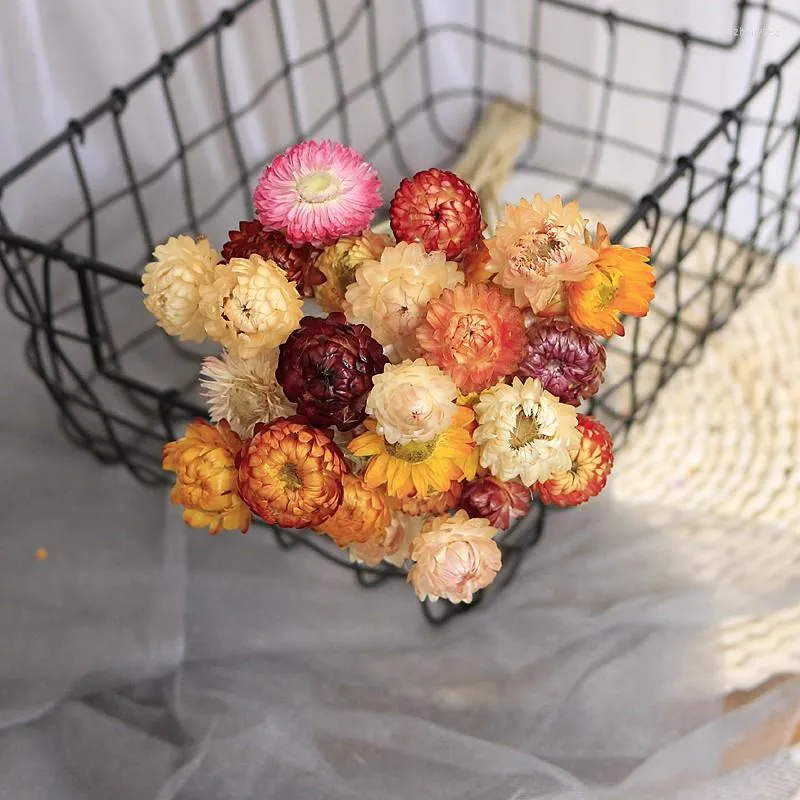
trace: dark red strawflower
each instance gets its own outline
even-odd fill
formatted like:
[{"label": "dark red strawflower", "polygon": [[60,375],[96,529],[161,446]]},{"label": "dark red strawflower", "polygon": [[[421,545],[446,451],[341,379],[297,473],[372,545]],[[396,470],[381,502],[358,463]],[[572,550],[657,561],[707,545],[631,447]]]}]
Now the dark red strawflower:
[{"label": "dark red strawflower", "polygon": [[507,529],[513,520],[527,515],[531,499],[531,491],[517,480],[503,482],[489,474],[464,484],[460,503],[460,507],[466,511],[473,518],[481,517],[487,519],[493,527],[502,530]]},{"label": "dark red strawflower", "polygon": [[382,372],[388,360],[383,353],[383,347],[371,335],[370,329],[366,325],[348,323],[343,313],[335,312],[324,318],[306,316],[301,320],[300,325],[280,348],[276,377],[288,399],[297,404],[297,413],[307,418],[310,423],[319,427],[334,426],[343,431],[352,430],[365,419],[365,403],[373,385],[373,376]]},{"label": "dark red strawflower", "polygon": [[469,185],[452,172],[433,168],[419,172],[401,182],[390,204],[390,224],[397,240],[409,242],[420,241],[427,252],[439,250],[444,251],[448,259],[455,259],[468,249],[476,245],[481,237],[482,225],[479,198]]},{"label": "dark red strawflower", "polygon": [[248,258],[252,255],[256,254],[273,261],[286,272],[288,279],[296,284],[299,293],[305,297],[313,297],[313,287],[326,281],[325,275],[314,265],[321,251],[310,245],[293,247],[279,230],[267,230],[256,220],[239,222],[239,229],[229,231],[229,239],[223,247],[221,252],[224,259],[229,262],[232,258]]},{"label": "dark red strawflower", "polygon": [[558,319],[534,323],[527,331],[528,340],[523,350],[523,356],[517,374],[521,379],[536,378],[540,380],[544,389],[558,397],[563,402],[577,407],[584,400],[596,394],[603,380],[606,363],[605,349],[593,336],[577,329],[567,322]]}]

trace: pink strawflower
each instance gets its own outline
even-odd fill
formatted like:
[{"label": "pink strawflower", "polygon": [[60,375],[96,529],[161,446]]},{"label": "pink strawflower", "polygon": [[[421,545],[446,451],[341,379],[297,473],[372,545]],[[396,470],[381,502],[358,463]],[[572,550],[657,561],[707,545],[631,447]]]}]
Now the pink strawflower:
[{"label": "pink strawflower", "polygon": [[327,140],[322,142],[304,141],[287,149],[283,154],[276,156],[263,172],[254,193],[254,206],[259,220],[266,229],[282,230],[290,243],[296,245],[308,243],[318,247],[331,244],[343,236],[358,235],[367,228],[382,200],[380,194],[380,181],[374,168],[353,149],[334,141]]}]

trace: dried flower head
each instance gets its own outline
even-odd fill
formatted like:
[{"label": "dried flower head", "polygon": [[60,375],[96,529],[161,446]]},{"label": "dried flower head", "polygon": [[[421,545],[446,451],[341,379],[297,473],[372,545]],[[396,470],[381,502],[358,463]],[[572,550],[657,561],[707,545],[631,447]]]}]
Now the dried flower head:
[{"label": "dried flower head", "polygon": [[597,235],[592,245],[597,251],[597,258],[587,276],[581,281],[572,283],[565,287],[568,313],[573,322],[579,327],[601,336],[624,335],[624,328],[620,320],[623,315],[642,317],[648,313],[650,301],[654,298],[655,277],[651,266],[647,263],[650,255],[650,247],[629,248],[611,244],[606,229],[601,223],[597,225]]},{"label": "dried flower head", "polygon": [[390,204],[390,224],[397,240],[409,242],[420,241],[428,252],[443,251],[448,259],[454,259],[476,244],[481,235],[482,225],[480,203],[477,195],[467,183],[451,172],[433,168],[419,172],[401,182]]},{"label": "dried flower head", "polygon": [[435,515],[443,515],[453,510],[458,506],[462,493],[462,482],[453,480],[447,490],[431,494],[426,497],[421,497],[416,494],[407,498],[389,497],[389,504],[392,509],[412,516]]},{"label": "dried flower head", "polygon": [[446,261],[443,252],[426,253],[420,243],[402,243],[384,249],[379,260],[364,261],[356,273],[356,280],[346,291],[345,311],[349,319],[367,324],[378,341],[385,345],[392,345],[400,358],[412,358],[420,353],[416,338],[416,329],[422,320],[428,302],[441,294],[444,289],[463,283],[464,277],[454,262]]},{"label": "dried flower head", "polygon": [[419,517],[414,517],[395,512],[389,525],[382,531],[377,531],[364,542],[354,542],[348,548],[351,562],[362,563],[374,568],[384,561],[397,567],[402,567],[408,557],[411,542],[419,534],[424,521]]},{"label": "dried flower head", "polygon": [[330,245],[342,236],[358,235],[368,227],[376,209],[381,205],[380,181],[374,168],[356,151],[337,142],[328,140],[320,142],[304,141],[291,147],[273,159],[263,172],[254,193],[254,203],[258,219],[266,228],[282,230],[291,244]]},{"label": "dried flower head", "polygon": [[407,577],[420,600],[445,598],[454,603],[471,603],[475,592],[487,586],[493,581],[501,567],[501,552],[493,538],[496,531],[485,518],[472,519],[462,510],[451,516],[431,518],[423,527],[422,531],[412,542],[410,556],[414,563]]},{"label": "dried flower head", "polygon": [[201,370],[201,382],[212,422],[227,420],[234,431],[242,438],[250,438],[257,423],[267,423],[279,417],[294,414],[294,409],[287,399],[275,375],[278,358],[278,349],[263,350],[252,358],[243,359],[223,351],[221,358],[211,357],[204,358]]},{"label": "dried flower head", "polygon": [[451,378],[442,372],[438,367],[429,365],[421,358],[396,365],[387,365],[382,373],[373,377],[373,387],[366,402],[366,412],[375,418],[377,433],[385,438],[388,444],[406,444],[416,441],[427,441],[450,427],[456,408],[454,401],[459,393]]},{"label": "dried flower head", "polygon": [[238,460],[239,469],[238,478],[239,492],[252,511],[267,522],[289,528],[301,528],[317,526],[336,512],[343,498],[343,476],[346,472],[346,464],[339,449],[327,434],[307,424],[299,418],[279,418],[267,425],[257,427],[253,438],[244,445]]},{"label": "dried flower head", "polygon": [[474,479],[463,486],[460,506],[472,517],[481,517],[487,519],[492,526],[500,530],[507,530],[514,519],[524,517],[528,512],[531,500],[531,490],[516,480],[504,482],[490,475],[486,475]]},{"label": "dried flower head", "polygon": [[551,475],[547,481],[537,484],[533,488],[543,503],[565,507],[578,505],[599,494],[605,486],[613,465],[612,439],[607,429],[597,419],[579,414],[577,428],[580,438],[578,445],[571,452],[571,465],[569,469]]},{"label": "dried flower head", "polygon": [[335,243],[326,247],[315,264],[325,280],[314,287],[314,294],[320,306],[327,312],[344,311],[346,289],[355,281],[356,270],[365,261],[380,259],[381,254],[386,247],[391,245],[392,241],[389,236],[377,234],[369,230],[357,237],[343,237]]},{"label": "dried flower head", "polygon": [[428,303],[424,320],[417,329],[417,339],[426,361],[439,367],[452,378],[461,391],[467,393],[487,388],[516,370],[522,356],[522,349],[526,340],[522,313],[513,303],[512,299],[496,286],[482,285],[468,285],[448,289]]},{"label": "dried flower head", "polygon": [[201,311],[205,318],[205,325],[208,336],[221,344],[235,356],[249,358],[281,344],[298,325],[302,316],[302,301],[294,284],[290,283],[285,274],[273,261],[267,261],[256,254],[246,259],[235,258],[218,267],[215,282],[201,289]]},{"label": "dried flower head", "polygon": [[555,396],[544,390],[539,380],[529,379],[524,382],[515,377],[512,384],[500,384],[482,393],[481,398],[475,409],[478,422],[473,438],[481,447],[480,464],[503,482],[519,478],[526,487],[548,479],[551,474],[568,469],[571,463],[570,451],[578,442],[576,410],[572,406],[559,402]]},{"label": "dried flower head", "polygon": [[558,195],[547,201],[538,193],[532,203],[522,199],[518,205],[506,205],[504,217],[497,224],[494,237],[485,241],[491,257],[491,267],[496,273],[494,281],[502,287],[514,290],[516,303],[521,306],[528,304],[536,314],[552,305],[557,299],[563,283],[583,280],[590,272],[590,265],[597,257],[597,253],[583,242],[586,221],[581,215],[576,200],[564,206]]},{"label": "dried flower head", "polygon": [[370,458],[363,476],[367,485],[373,488],[385,487],[389,496],[404,499],[414,497],[425,498],[434,493],[447,491],[453,481],[458,481],[471,476],[469,472],[475,447],[470,431],[474,416],[469,408],[457,407],[450,428],[426,441],[411,441],[405,444],[390,444],[380,435],[375,432],[375,420],[368,419],[365,424],[366,431],[353,439],[348,447],[355,455]]},{"label": "dried flower head", "polygon": [[521,379],[538,378],[545,389],[565,403],[576,406],[597,393],[603,380],[606,361],[605,349],[594,337],[579,330],[566,321],[550,320],[532,325],[528,330],[522,359],[517,374]]},{"label": "dried flower head", "polygon": [[183,518],[186,524],[197,528],[208,527],[211,534],[217,534],[221,530],[241,530],[244,534],[248,530],[252,515],[238,493],[235,460],[242,447],[242,442],[224,421],[215,427],[204,420],[198,419],[188,425],[184,437],[164,445],[162,467],[177,474],[177,480],[171,492],[171,502],[184,506]]},{"label": "dried flower head", "polygon": [[381,346],[371,335],[366,325],[349,325],[344,315],[338,312],[330,315],[325,319],[307,316],[302,319],[300,325],[280,348],[277,377],[289,399],[297,404],[297,411],[315,425],[323,427],[335,426],[341,430],[350,430],[363,421],[366,415],[365,408],[375,375],[381,372],[388,361]]},{"label": "dried flower head", "polygon": [[156,247],[154,251],[155,261],[147,264],[142,277],[143,290],[145,295],[144,305],[155,318],[159,326],[167,333],[186,341],[202,342],[206,337],[204,319],[200,311],[200,292],[202,287],[212,283],[215,276],[215,268],[221,259],[219,253],[211,247],[207,239],[201,238],[196,241],[188,236],[170,237],[167,242]]},{"label": "dried flower head", "polygon": [[316,526],[316,530],[329,536],[339,547],[343,548],[354,543],[363,543],[374,537],[378,537],[385,533],[391,521],[392,515],[384,492],[367,487],[362,478],[357,476],[346,474],[343,478],[343,499],[341,504],[332,516]]},{"label": "dried flower head", "polygon": [[312,297],[316,286],[324,281],[325,277],[315,265],[320,251],[310,245],[292,246],[280,231],[265,229],[258,220],[240,222],[238,230],[229,230],[229,239],[222,249],[222,256],[229,261],[234,258],[248,258],[254,254],[275,262],[286,274],[288,279],[296,285],[300,294],[305,297]]}]

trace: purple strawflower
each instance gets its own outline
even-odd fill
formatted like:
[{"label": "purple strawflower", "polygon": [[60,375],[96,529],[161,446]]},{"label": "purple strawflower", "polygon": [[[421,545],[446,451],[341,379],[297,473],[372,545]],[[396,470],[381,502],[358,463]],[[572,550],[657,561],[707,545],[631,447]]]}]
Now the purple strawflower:
[{"label": "purple strawflower", "polygon": [[594,337],[575,328],[568,321],[550,320],[533,324],[527,331],[528,340],[524,347],[522,360],[517,374],[521,379],[538,378],[545,389],[559,398],[562,402],[577,406],[584,400],[596,394],[602,382],[606,361],[605,349]]}]

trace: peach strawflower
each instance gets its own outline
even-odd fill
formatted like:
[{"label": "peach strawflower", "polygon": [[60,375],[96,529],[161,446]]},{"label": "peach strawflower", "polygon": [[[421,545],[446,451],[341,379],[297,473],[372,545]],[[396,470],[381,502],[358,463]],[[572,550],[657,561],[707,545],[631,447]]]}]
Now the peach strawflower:
[{"label": "peach strawflower", "polygon": [[543,503],[565,507],[578,505],[599,494],[605,486],[613,465],[612,439],[607,429],[597,420],[591,417],[579,414],[577,428],[580,435],[580,442],[571,452],[571,465],[568,470],[552,474],[547,481],[534,485],[533,489]]},{"label": "peach strawflower", "polygon": [[435,515],[442,515],[456,508],[461,500],[462,490],[462,483],[454,480],[446,491],[434,493],[426,497],[422,497],[416,494],[408,498],[402,498],[389,497],[389,504],[392,509],[412,516]]},{"label": "peach strawflower", "polygon": [[655,277],[651,266],[647,263],[651,252],[649,247],[628,248],[618,245],[612,245],[605,226],[598,222],[596,236],[592,244],[599,254],[588,276],[581,281],[569,284],[565,287],[568,313],[573,322],[579,327],[601,336],[624,335],[624,328],[620,320],[622,314],[641,318],[648,313],[650,301],[654,298]]},{"label": "peach strawflower", "polygon": [[517,306],[529,305],[536,314],[557,301],[562,284],[582,280],[590,273],[590,265],[597,257],[597,253],[583,242],[586,220],[582,217],[576,200],[564,205],[558,195],[547,201],[537,193],[532,203],[522,199],[518,205],[506,205],[504,217],[497,223],[494,237],[485,241],[491,257],[491,267],[496,273],[494,280],[499,286],[514,290]]},{"label": "peach strawflower", "polygon": [[368,325],[373,335],[382,345],[393,345],[399,358],[412,358],[420,354],[415,333],[424,315],[427,303],[441,294],[444,289],[451,288],[465,280],[455,263],[446,260],[444,253],[438,251],[426,253],[421,243],[401,243],[384,249],[379,260],[364,261],[356,272],[356,281],[346,289],[345,312],[350,320]]},{"label": "peach strawflower", "polygon": [[215,535],[221,530],[240,530],[247,533],[251,519],[251,512],[240,496],[237,487],[237,472],[235,461],[243,443],[224,420],[215,426],[201,419],[188,423],[184,437],[164,445],[162,467],[177,474],[177,480],[171,492],[171,503],[184,505],[183,519],[186,524],[197,528],[208,527],[211,534]]},{"label": "peach strawflower", "polygon": [[402,567],[408,557],[411,542],[419,533],[424,522],[422,518],[395,512],[389,525],[383,531],[377,532],[364,542],[355,542],[348,547],[351,562],[365,564],[370,567],[376,567],[383,561],[398,567]]},{"label": "peach strawflower", "polygon": [[451,377],[462,392],[480,391],[517,370],[522,356],[526,338],[522,314],[509,296],[496,286],[482,285],[469,285],[446,290],[438,297],[428,303],[424,320],[417,329],[417,339],[425,359],[430,364],[435,364]]},{"label": "peach strawflower", "polygon": [[484,518],[471,519],[465,511],[460,510],[452,516],[433,517],[424,525],[422,531],[412,542],[410,556],[414,564],[409,572],[408,579],[420,600],[445,598],[454,603],[471,602],[475,592],[491,584],[501,567],[501,552],[493,538],[497,531]]},{"label": "peach strawflower", "polygon": [[316,268],[323,274],[325,281],[314,287],[314,295],[323,310],[331,312],[344,311],[345,292],[354,281],[357,268],[365,261],[379,259],[384,249],[392,244],[392,238],[386,235],[377,234],[370,230],[366,230],[359,237],[344,237],[326,248],[316,261]]},{"label": "peach strawflower", "polygon": [[475,447],[470,431],[474,418],[473,410],[463,407],[456,407],[452,426],[445,431],[425,441],[412,441],[405,444],[390,444],[380,435],[375,432],[375,421],[369,418],[365,424],[365,432],[355,437],[349,444],[350,451],[357,456],[370,457],[363,476],[366,484],[372,488],[386,487],[387,493],[392,497],[404,499],[415,496],[426,497],[434,493],[446,491],[452,482],[471,477],[469,472]]},{"label": "peach strawflower", "polygon": [[414,441],[427,441],[450,427],[456,408],[454,401],[459,393],[451,378],[435,366],[427,364],[423,358],[395,365],[386,365],[381,374],[373,376],[373,386],[366,403],[366,412],[375,419],[377,433],[385,438],[389,444],[407,444]]},{"label": "peach strawflower", "polygon": [[211,247],[207,239],[201,238],[196,241],[189,236],[170,237],[167,242],[156,247],[153,254],[156,260],[147,264],[142,277],[143,290],[145,295],[144,305],[155,318],[158,325],[167,333],[186,341],[203,342],[206,336],[203,316],[200,312],[200,288],[212,283],[215,277],[215,268],[221,258],[219,253]]},{"label": "peach strawflower", "polygon": [[341,549],[353,543],[362,543],[385,532],[392,518],[385,492],[367,487],[362,478],[357,476],[346,474],[343,478],[343,501],[334,514],[314,528],[319,532],[327,534]]},{"label": "peach strawflower", "polygon": [[524,383],[515,377],[511,385],[500,384],[484,392],[475,408],[478,424],[473,434],[474,441],[481,446],[480,464],[503,482],[518,478],[528,487],[539,481],[545,481],[554,473],[569,469],[571,462],[570,451],[578,444],[577,417],[575,407],[560,402],[555,396],[544,390],[539,380],[529,378]]},{"label": "peach strawflower", "polygon": [[208,357],[203,360],[200,376],[202,391],[209,408],[209,415],[214,423],[226,419],[234,431],[243,438],[250,438],[257,423],[269,423],[276,418],[294,413],[294,406],[289,402],[276,378],[276,370],[278,359],[278,349],[263,350],[252,358],[242,359],[223,350],[221,358]]},{"label": "peach strawflower", "polygon": [[285,273],[274,263],[255,254],[246,259],[234,258],[216,269],[216,278],[212,284],[202,287],[200,308],[205,318],[205,326],[208,336],[223,345],[231,354],[245,359],[281,344],[299,324],[302,315],[302,300],[295,285],[288,280]]},{"label": "peach strawflower", "polygon": [[240,454],[238,483],[241,496],[254,513],[269,523],[288,528],[304,528],[319,525],[336,512],[343,498],[343,477],[347,470],[346,463],[338,447],[327,434],[306,424],[300,417],[278,419],[267,425],[257,426],[253,438],[244,445]]},{"label": "peach strawflower", "polygon": [[282,230],[290,243],[297,245],[308,243],[318,246],[331,244],[343,236],[358,235],[368,227],[376,209],[382,204],[379,178],[374,168],[358,152],[338,142],[326,140],[321,142],[304,141],[291,147],[273,159],[260,177],[253,198],[257,216],[265,228]]}]

